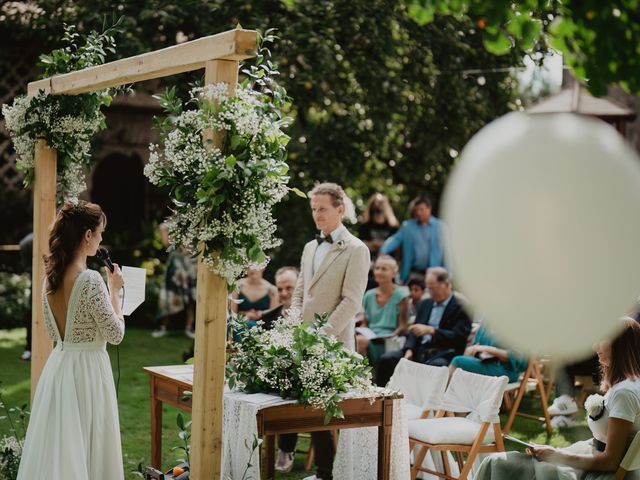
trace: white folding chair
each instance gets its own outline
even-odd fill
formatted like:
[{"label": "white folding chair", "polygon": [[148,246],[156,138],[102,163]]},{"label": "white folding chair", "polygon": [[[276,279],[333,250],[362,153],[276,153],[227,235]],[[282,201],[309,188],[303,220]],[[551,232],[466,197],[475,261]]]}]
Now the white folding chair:
[{"label": "white folding chair", "polygon": [[[422,461],[429,450],[436,451],[455,452],[460,471],[459,479],[464,480],[468,477],[476,457],[480,453],[504,451],[504,445],[500,426],[499,411],[504,390],[508,381],[507,377],[493,377],[475,374],[457,368],[446,391],[436,418],[412,420],[409,424],[410,445],[421,447],[411,470],[413,480],[417,478],[418,473],[422,471],[444,478],[452,479],[445,455],[445,473],[423,468]],[[454,415],[468,412],[466,417]],[[463,460],[463,453],[467,453],[466,463]]]},{"label": "white folding chair", "polygon": [[614,480],[623,480],[627,472],[629,472],[640,469],[640,431],[635,436],[620,464],[618,469],[615,474]]},{"label": "white folding chair", "polygon": [[388,383],[387,387],[401,392],[404,396],[404,401],[407,420],[427,418],[430,412],[435,413],[445,393],[449,375],[448,367],[434,367],[402,358],[396,367],[393,374]]}]

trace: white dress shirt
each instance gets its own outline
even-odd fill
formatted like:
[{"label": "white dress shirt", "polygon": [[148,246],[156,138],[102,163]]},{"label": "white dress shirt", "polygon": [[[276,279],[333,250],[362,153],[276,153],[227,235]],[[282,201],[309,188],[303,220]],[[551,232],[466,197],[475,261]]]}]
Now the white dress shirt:
[{"label": "white dress shirt", "polygon": [[[313,273],[317,272],[324,259],[329,251],[346,228],[342,223],[330,234],[333,240],[333,244],[323,241],[316,249],[313,261]],[[325,237],[324,231],[320,233],[320,237]]]}]

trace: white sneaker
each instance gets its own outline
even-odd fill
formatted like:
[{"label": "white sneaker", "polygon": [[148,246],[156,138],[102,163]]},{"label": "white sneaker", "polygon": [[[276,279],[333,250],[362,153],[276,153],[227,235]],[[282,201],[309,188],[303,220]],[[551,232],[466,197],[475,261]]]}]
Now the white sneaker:
[{"label": "white sneaker", "polygon": [[25,350],[20,357],[20,360],[26,362],[30,361],[31,359],[31,351],[27,350]]},{"label": "white sneaker", "polygon": [[568,395],[564,394],[556,398],[548,409],[548,413],[552,416],[561,415],[570,415],[574,414],[578,412],[578,408],[577,404],[573,398]]},{"label": "white sneaker", "polygon": [[167,334],[167,330],[166,327],[160,327],[159,329],[152,331],[151,336],[154,338],[159,338],[164,336]]},{"label": "white sneaker", "polygon": [[278,454],[275,465],[275,470],[279,472],[289,472],[292,470],[294,462],[294,452],[285,452],[279,449],[278,450]]},{"label": "white sneaker", "polygon": [[558,429],[575,427],[576,421],[571,417],[566,416],[562,415],[557,415],[559,416],[554,416],[551,420],[551,424],[552,428],[558,428]]},{"label": "white sneaker", "polygon": [[195,339],[195,332],[189,329],[185,329],[185,335],[191,339]]},{"label": "white sneaker", "polygon": [[306,477],[302,480],[322,480],[321,478],[316,476],[317,475],[313,475],[311,476]]}]

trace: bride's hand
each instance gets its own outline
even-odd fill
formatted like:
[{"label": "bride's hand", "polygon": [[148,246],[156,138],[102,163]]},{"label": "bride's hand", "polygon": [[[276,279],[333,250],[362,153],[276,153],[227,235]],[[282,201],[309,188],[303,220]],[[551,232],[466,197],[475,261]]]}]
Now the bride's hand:
[{"label": "bride's hand", "polygon": [[108,268],[106,269],[107,275],[107,283],[109,287],[109,291],[112,293],[117,293],[124,285],[124,281],[121,270],[118,264],[114,264],[114,269],[113,274]]}]

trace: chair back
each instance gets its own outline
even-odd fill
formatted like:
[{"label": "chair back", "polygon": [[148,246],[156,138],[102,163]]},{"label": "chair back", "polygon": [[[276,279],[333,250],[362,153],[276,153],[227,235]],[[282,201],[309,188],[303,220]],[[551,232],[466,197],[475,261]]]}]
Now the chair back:
[{"label": "chair back", "polygon": [[620,464],[620,467],[627,471],[632,471],[640,469],[640,431],[636,433],[636,434],[623,459]]},{"label": "chair back", "polygon": [[423,410],[436,410],[439,406],[444,394],[448,382],[449,371],[447,367],[439,367],[431,366],[412,361],[402,358],[396,367],[387,387],[402,392],[407,403],[420,407]]},{"label": "chair back", "polygon": [[494,423],[499,423],[499,410],[505,388],[508,382],[508,376],[494,377],[472,373],[457,368],[452,377],[440,407],[445,410],[458,413],[469,412],[468,418],[478,421]]}]

